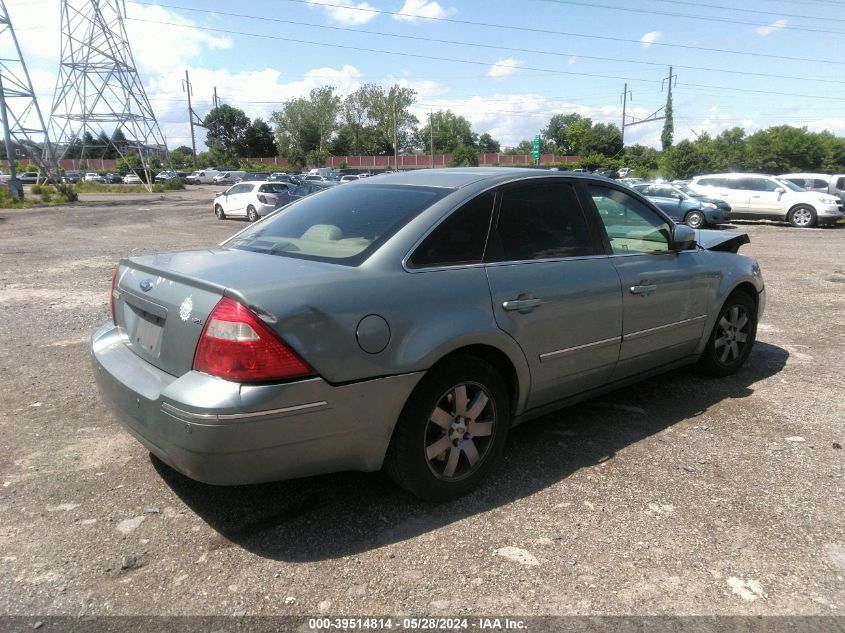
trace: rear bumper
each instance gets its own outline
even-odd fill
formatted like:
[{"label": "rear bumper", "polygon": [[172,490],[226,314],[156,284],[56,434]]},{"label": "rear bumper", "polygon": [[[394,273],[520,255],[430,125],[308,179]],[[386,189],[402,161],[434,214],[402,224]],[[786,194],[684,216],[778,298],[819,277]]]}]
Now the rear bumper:
[{"label": "rear bumper", "polygon": [[318,377],[286,384],[242,385],[192,371],[178,378],[161,371],[134,354],[124,343],[118,331],[110,322],[94,332],[91,339],[92,364],[101,397],[121,424],[152,453],[184,475],[207,484],[236,485],[273,481],[346,470],[372,471],[380,468],[398,415],[422,374],[414,373],[334,387]]}]

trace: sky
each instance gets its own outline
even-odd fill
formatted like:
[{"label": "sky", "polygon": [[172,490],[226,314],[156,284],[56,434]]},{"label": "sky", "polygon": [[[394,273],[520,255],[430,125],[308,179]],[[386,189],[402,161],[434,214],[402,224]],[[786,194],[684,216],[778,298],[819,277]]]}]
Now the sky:
[{"label": "sky", "polygon": [[[627,121],[647,118],[665,104],[672,66],[675,141],[740,126],[749,133],[782,123],[845,136],[845,60],[839,48],[845,41],[845,2],[838,0],[746,0],[738,4],[723,0],[316,0],[176,0],[161,2],[125,0],[127,31],[137,69],[168,146],[191,145],[183,78],[187,69],[193,86],[194,109],[201,118],[211,107],[214,87],[223,102],[265,120],[287,100],[305,95],[314,87],[333,84],[343,96],[365,83],[408,86],[418,93],[412,112],[422,121],[432,111],[449,109],[469,120],[477,133],[489,133],[505,147],[537,135],[554,114],[576,112],[595,121],[621,125],[624,86],[628,88]],[[51,110],[60,53],[60,0],[5,0],[45,118]],[[660,147],[661,121],[625,127],[625,143]],[[197,151],[205,150],[202,130],[198,130]]]}]

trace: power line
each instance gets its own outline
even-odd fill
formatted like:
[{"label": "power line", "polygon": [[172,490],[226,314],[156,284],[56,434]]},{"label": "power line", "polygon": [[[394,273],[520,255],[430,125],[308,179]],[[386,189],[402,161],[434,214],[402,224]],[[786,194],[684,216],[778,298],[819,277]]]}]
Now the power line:
[{"label": "power line", "polygon": [[[655,0],[658,2],[680,5],[692,6],[697,8],[720,9],[760,15],[768,15],[783,18],[796,18],[829,22],[845,22],[845,18],[836,18],[828,16],[816,16],[788,13],[747,9],[735,6],[716,5],[697,2],[693,2],[689,0]],[[790,5],[795,3],[790,0]]]},{"label": "power line", "polygon": [[[538,1],[562,5],[578,6],[594,9],[603,9],[641,14],[660,15],[702,21],[737,24],[742,24],[761,27],[767,27],[771,24],[736,19],[711,16],[704,16],[665,11],[643,9],[610,5],[605,5],[574,0],[536,0]],[[840,31],[784,24],[778,28],[819,33],[826,33],[840,35],[845,35],[845,31]]]},{"label": "power line", "polygon": [[[419,54],[406,52],[312,41],[286,37],[223,29],[136,18],[125,18],[134,21],[182,28],[186,28],[280,41],[317,46],[389,55],[398,55],[440,62],[449,62],[492,67],[513,68],[509,65],[454,58]],[[571,76],[594,77],[605,79],[615,79],[623,81],[636,81],[646,83],[657,83],[657,81],[648,79],[614,76],[547,68],[529,67],[519,67],[551,74]],[[740,93],[809,98],[830,101],[845,101],[845,96],[816,95],[799,93],[761,90],[746,88],[733,88],[733,93]],[[724,87],[704,84],[680,84],[694,88],[713,88],[718,89]]]},{"label": "power line", "polygon": [[[425,20],[522,32],[592,39],[636,44],[640,46],[641,40],[635,39],[576,33],[528,27],[481,22],[442,17],[426,17]],[[652,42],[652,46],[664,47],[739,55],[791,61],[809,62],[836,65],[845,65],[845,61],[837,61],[829,59],[808,58],[742,51],[727,49],[661,42]],[[315,6],[339,8],[346,10],[394,16],[419,18],[420,16],[413,14],[383,10],[367,7],[350,6],[325,2],[321,1],[318,6],[307,0],[283,0],[287,2]],[[135,0],[129,0],[139,4],[150,4]]]},{"label": "power line", "polygon": [[[441,44],[464,46],[502,51],[525,53],[570,58],[574,56],[583,59],[653,66],[664,68],[668,63],[589,55],[570,52],[562,52],[543,50],[433,38],[338,26],[331,26],[264,16],[190,8],[182,6],[157,4],[163,8],[267,22],[271,22],[329,30],[346,32]],[[676,65],[680,69],[750,76],[783,80],[790,80],[829,84],[845,84],[845,80],[821,79],[814,77],[745,71],[722,68]],[[149,4],[138,0],[134,0],[136,4]]]}]

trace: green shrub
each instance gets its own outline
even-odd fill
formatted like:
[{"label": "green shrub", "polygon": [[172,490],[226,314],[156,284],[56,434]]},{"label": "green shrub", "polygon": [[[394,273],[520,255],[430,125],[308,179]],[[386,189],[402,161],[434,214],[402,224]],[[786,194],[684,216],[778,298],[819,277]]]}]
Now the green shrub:
[{"label": "green shrub", "polygon": [[18,208],[24,205],[22,201],[21,201],[10,192],[9,188],[4,186],[5,187],[0,187],[0,208]]},{"label": "green shrub", "polygon": [[52,195],[51,191],[47,188],[43,188],[42,192],[40,194],[40,201],[43,203],[48,203],[52,202]]},{"label": "green shrub", "polygon": [[31,188],[31,192],[36,195],[40,195],[44,192],[45,188],[46,187],[39,184],[34,184]]},{"label": "green shrub", "polygon": [[60,183],[55,186],[57,193],[57,201],[69,203],[78,201],[78,195],[71,184],[67,183]]}]

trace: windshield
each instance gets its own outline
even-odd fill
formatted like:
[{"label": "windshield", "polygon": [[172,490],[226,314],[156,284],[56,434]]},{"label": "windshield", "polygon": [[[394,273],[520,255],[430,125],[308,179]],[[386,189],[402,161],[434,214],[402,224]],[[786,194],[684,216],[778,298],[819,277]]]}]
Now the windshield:
[{"label": "windshield", "polygon": [[698,198],[704,195],[694,190],[688,186],[681,184],[677,184],[679,185],[674,185],[674,187],[689,196]]},{"label": "windshield", "polygon": [[357,186],[331,188],[300,200],[258,224],[245,230],[222,244],[228,247],[297,258],[318,260],[357,266],[398,230],[423,210],[450,193],[450,189],[388,185],[355,185]]},{"label": "windshield", "polygon": [[781,184],[790,190],[798,192],[802,192],[806,191],[804,188],[797,185],[788,180],[782,179],[777,179],[777,182]]}]

